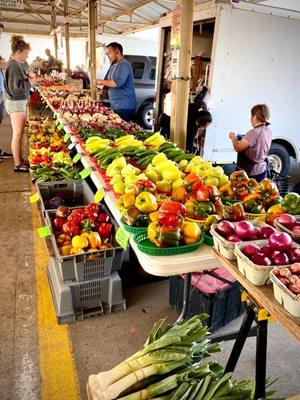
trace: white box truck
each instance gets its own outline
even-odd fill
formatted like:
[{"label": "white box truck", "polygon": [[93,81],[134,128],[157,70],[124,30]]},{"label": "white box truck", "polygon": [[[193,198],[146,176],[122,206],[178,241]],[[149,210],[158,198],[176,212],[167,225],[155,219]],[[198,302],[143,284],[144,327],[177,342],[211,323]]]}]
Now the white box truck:
[{"label": "white box truck", "polygon": [[[300,12],[241,1],[217,0],[194,5],[193,54],[201,53],[204,61],[203,71],[209,90],[208,107],[213,116],[213,123],[207,130],[204,148],[204,158],[219,164],[230,164],[236,162],[236,154],[228,137],[228,132],[233,131],[239,134],[243,134],[250,129],[250,110],[253,105],[266,102],[270,108],[271,116],[270,120],[273,137],[269,160],[274,170],[283,174],[288,174],[291,156],[299,162],[300,140],[300,113],[299,109],[300,81]],[[160,42],[158,59],[157,90],[157,112],[161,113],[165,94],[171,86],[164,79],[167,60],[166,54],[170,54],[170,35],[172,19],[172,12],[160,18]]]}]

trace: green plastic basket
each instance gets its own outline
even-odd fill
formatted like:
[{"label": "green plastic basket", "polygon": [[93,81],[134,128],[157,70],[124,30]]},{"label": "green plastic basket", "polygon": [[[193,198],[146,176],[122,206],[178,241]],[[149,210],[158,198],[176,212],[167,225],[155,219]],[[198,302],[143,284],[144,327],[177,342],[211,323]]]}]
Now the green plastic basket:
[{"label": "green plastic basket", "polygon": [[133,240],[137,245],[138,249],[144,253],[153,256],[169,256],[182,254],[190,252],[197,250],[203,241],[205,237],[201,236],[200,240],[194,244],[188,245],[184,245],[176,247],[159,248],[156,246],[148,239],[147,232],[141,232],[134,236]]},{"label": "green plastic basket", "polygon": [[123,224],[123,225],[126,231],[134,235],[138,234],[139,233],[145,233],[143,232],[147,233],[147,227],[136,227],[130,226],[124,223]]},{"label": "green plastic basket", "polygon": [[210,246],[213,246],[214,245],[214,241],[212,237],[211,236],[206,234],[204,230],[202,230],[202,235],[204,239],[204,243]]}]

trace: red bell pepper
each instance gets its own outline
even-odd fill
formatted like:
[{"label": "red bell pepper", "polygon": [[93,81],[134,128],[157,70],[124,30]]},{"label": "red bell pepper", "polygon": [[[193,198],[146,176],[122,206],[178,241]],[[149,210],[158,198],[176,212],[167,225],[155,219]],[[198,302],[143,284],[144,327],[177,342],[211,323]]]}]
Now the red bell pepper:
[{"label": "red bell pepper", "polygon": [[206,202],[210,201],[210,193],[209,189],[205,186],[202,186],[202,187],[198,189],[196,196],[197,200],[201,202]]},{"label": "red bell pepper", "polygon": [[66,223],[67,222],[65,218],[60,217],[56,217],[58,218],[55,218],[53,222],[56,228],[61,229],[63,228],[64,223]]},{"label": "red bell pepper", "polygon": [[135,190],[137,194],[143,192],[149,192],[153,194],[156,194],[157,190],[156,186],[151,180],[147,179],[141,179],[137,180],[134,186],[134,190]]},{"label": "red bell pepper", "polygon": [[112,225],[113,224],[104,222],[105,223],[100,223],[98,227],[98,231],[100,235],[101,239],[109,239],[112,231]]},{"label": "red bell pepper", "polygon": [[75,223],[71,221],[68,221],[63,225],[62,230],[65,234],[72,237],[73,236],[79,235],[81,230],[80,231],[80,227]]},{"label": "red bell pepper", "polygon": [[109,222],[110,218],[108,214],[104,213],[100,213],[99,215],[98,213],[97,220],[98,223],[102,223]]},{"label": "red bell pepper", "polygon": [[181,203],[173,201],[165,201],[161,206],[159,210],[159,212],[165,212],[171,214],[180,215],[183,217],[187,216],[186,215],[186,210],[185,206]]}]

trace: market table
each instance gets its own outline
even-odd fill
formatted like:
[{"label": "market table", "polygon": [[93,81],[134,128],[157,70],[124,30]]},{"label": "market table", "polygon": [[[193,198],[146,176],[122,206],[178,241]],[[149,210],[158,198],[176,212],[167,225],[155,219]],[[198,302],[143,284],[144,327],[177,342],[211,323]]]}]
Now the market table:
[{"label": "market table", "polygon": [[273,285],[256,286],[251,283],[238,269],[236,261],[231,261],[226,259],[213,250],[214,255],[219,262],[236,278],[247,292],[244,295],[244,302],[246,306],[246,313],[237,336],[225,369],[225,373],[234,371],[240,355],[251,328],[253,321],[256,320],[257,328],[256,357],[256,367],[255,378],[256,386],[255,399],[259,399],[265,397],[266,379],[267,343],[268,325],[268,321],[276,320],[293,336],[300,342],[300,318],[293,317],[290,313],[286,311],[283,307],[275,298],[273,292]]},{"label": "market table", "polygon": [[[141,252],[131,237],[130,244],[144,270],[150,274],[158,276],[169,276],[185,274],[183,309],[178,319],[187,318],[190,298],[191,272],[200,272],[223,266],[228,269],[231,273],[241,284],[248,293],[246,301],[246,314],[238,334],[219,336],[213,340],[225,340],[237,338],[228,361],[225,372],[233,372],[247,337],[253,332],[252,324],[255,319],[257,324],[256,375],[256,386],[255,399],[264,398],[266,383],[266,363],[268,319],[272,316],[290,333],[298,340],[300,340],[300,318],[293,318],[274,298],[272,286],[256,286],[252,284],[238,271],[236,262],[226,260],[204,243],[194,252],[169,257],[159,256],[150,256]],[[96,188],[104,190],[104,200],[117,222],[121,224],[121,213],[115,205],[116,198],[113,192],[105,189],[105,182],[101,174],[95,167],[91,159],[78,142],[76,137],[66,124],[59,113],[55,110],[44,96],[42,90],[39,90],[44,100],[68,133],[72,145],[81,156],[80,161],[85,168],[91,168],[90,176]]]}]

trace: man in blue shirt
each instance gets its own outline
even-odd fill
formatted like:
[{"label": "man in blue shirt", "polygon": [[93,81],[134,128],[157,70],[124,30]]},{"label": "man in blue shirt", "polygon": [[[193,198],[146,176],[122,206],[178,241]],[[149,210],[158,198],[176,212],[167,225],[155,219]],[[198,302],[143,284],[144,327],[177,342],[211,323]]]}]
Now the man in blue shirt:
[{"label": "man in blue shirt", "polygon": [[[4,88],[4,82],[3,69],[5,69],[6,65],[6,63],[4,59],[3,59],[0,54],[0,126],[2,122],[4,117],[5,112],[4,99],[4,92],[3,94]],[[6,152],[0,148],[0,162],[2,158],[12,158],[12,154]],[[4,28],[3,24],[0,23],[0,37]]]},{"label": "man in blue shirt", "polygon": [[108,90],[108,94],[111,106],[115,113],[117,113],[120,117],[126,121],[129,121],[133,119],[135,114],[137,104],[135,91],[133,73],[131,65],[123,56],[123,49],[122,45],[116,42],[112,42],[107,47],[107,55],[111,63],[107,76],[107,79],[94,81],[98,85],[104,85]]}]

